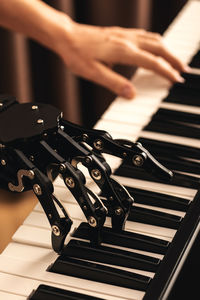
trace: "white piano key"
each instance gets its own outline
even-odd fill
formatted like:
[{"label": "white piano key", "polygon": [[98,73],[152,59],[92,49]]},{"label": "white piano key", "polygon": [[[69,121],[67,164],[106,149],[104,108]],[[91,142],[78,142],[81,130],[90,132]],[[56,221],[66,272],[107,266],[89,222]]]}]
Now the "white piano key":
[{"label": "white piano key", "polygon": [[200,75],[200,68],[190,68],[190,73],[193,74]]},{"label": "white piano key", "polygon": [[136,112],[134,115],[131,111],[131,113],[128,112],[124,113],[117,111],[113,111],[111,112],[109,111],[103,115],[101,119],[104,120],[109,120],[113,121],[126,123],[131,124],[141,124],[147,125],[151,119],[151,116],[150,111],[145,113],[141,113],[136,111]]},{"label": "white piano key", "polygon": [[35,252],[33,247],[27,246],[29,245],[24,245],[24,251],[20,251],[18,258],[15,258],[14,252],[12,258],[9,254],[8,257],[5,252],[0,256],[0,272],[5,272],[7,273],[45,282],[50,285],[55,284],[59,284],[69,288],[75,288],[79,287],[81,292],[87,293],[89,290],[91,294],[92,293],[98,293],[100,298],[101,297],[107,300],[109,296],[116,297],[115,299],[135,299],[142,299],[144,294],[143,292],[120,287],[87,280],[59,274],[48,272],[46,271],[50,265],[54,262],[53,257],[52,250],[49,250],[49,253],[44,254],[44,252],[37,251],[37,254],[34,254],[33,259],[31,257],[32,252]]},{"label": "white piano key", "polygon": [[[70,216],[73,219],[81,219],[83,218],[78,215],[82,216],[83,214],[80,208],[75,199],[73,203],[68,203],[68,201],[64,200],[63,201],[61,196],[60,198],[59,192],[59,186],[58,188],[58,194],[59,198]],[[184,213],[179,211],[176,211],[169,209],[153,206],[144,205],[138,204],[135,203],[134,205],[142,207],[144,207],[155,210],[178,215],[182,217],[184,216]],[[43,212],[43,209],[39,203],[38,204],[34,209],[34,211]],[[117,181],[120,183],[121,179],[120,181],[121,176],[120,178],[119,176]],[[185,197],[187,198],[184,194],[183,198]],[[62,187],[60,187],[61,191],[62,189]],[[111,164],[112,166],[114,165],[112,164]],[[116,180],[116,175],[115,178]],[[124,180],[123,183],[124,185]],[[190,196],[189,198],[191,198]]]},{"label": "white piano key", "polygon": [[110,120],[104,120],[100,119],[97,124],[96,123],[95,129],[98,129],[105,130],[110,133],[113,138],[123,138],[127,135],[131,135],[133,138],[138,136],[141,130],[141,125],[133,126],[129,124],[123,123],[123,128],[121,128],[121,124],[119,124],[123,122],[112,121]]},{"label": "white piano key", "polygon": [[[75,203],[68,203],[62,202],[62,204],[70,217],[71,218],[74,220],[74,219],[86,221],[86,219],[79,205]],[[34,211],[37,212],[42,213],[44,212],[42,206],[39,204],[35,207]],[[29,218],[33,217],[34,219],[34,216],[29,215],[24,222],[24,224],[27,224],[32,220]],[[42,227],[44,225],[43,223],[38,227]],[[48,226],[48,221],[47,221],[45,225],[47,224]],[[42,215],[44,215],[43,213]]]},{"label": "white piano key", "polygon": [[[27,256],[26,248],[25,245],[20,244],[11,242],[6,249],[3,254],[7,257],[13,257],[13,253],[15,253],[14,258],[24,261],[28,261],[30,260],[30,256]],[[53,262],[57,259],[58,255],[54,253],[53,252],[49,253],[49,249],[46,249],[30,245],[29,251],[31,255],[31,261],[35,258],[37,259],[38,255],[42,255],[48,263],[50,259]],[[142,275],[151,277],[151,278],[155,275],[153,274],[155,273],[146,271],[130,268],[132,269],[125,267],[119,267],[120,269],[135,272]],[[110,264],[105,264],[99,263],[106,266],[110,266],[108,265]],[[158,258],[158,254],[156,254],[155,257],[157,256]],[[109,265],[115,267],[117,267],[113,265]],[[147,255],[152,255],[148,253]],[[132,249],[131,250],[133,253]]]},{"label": "white piano key", "polygon": [[[200,8],[198,1],[189,1],[184,7],[173,22],[169,27],[164,35],[165,41],[172,52],[179,57],[186,63],[188,63],[190,59],[191,55],[197,48],[199,42],[200,30],[199,22]],[[190,51],[188,51],[188,55],[182,55],[183,48],[185,48],[181,42],[180,44],[176,41],[185,41],[185,45],[191,45]]]},{"label": "white piano key", "polygon": [[172,214],[182,217],[186,216],[185,215],[185,213],[181,211],[178,211],[170,209],[163,208],[158,206],[154,206],[135,203],[134,206],[139,207],[145,208],[161,212],[166,213]]},{"label": "white piano key", "polygon": [[[46,247],[51,248],[50,233],[50,226],[45,215],[39,212],[33,211],[26,219],[24,223],[17,231],[14,235],[13,238],[14,241],[32,245],[38,245],[42,247]],[[134,222],[127,221],[125,228],[126,230],[134,232],[152,236],[169,240],[171,240],[175,233],[175,230],[168,228],[161,227],[142,223]],[[76,216],[76,219],[73,219],[73,228],[70,230],[72,231],[74,227],[77,227],[80,222],[85,221],[83,218],[78,219]],[[48,239],[43,240],[43,230],[45,229],[47,230],[46,234],[50,235]],[[110,218],[106,218],[105,226],[110,226]],[[41,229],[41,233],[40,235],[38,229]],[[26,232],[30,229],[29,235],[28,232]],[[33,234],[33,237],[30,236]],[[68,237],[69,239],[69,234]]]},{"label": "white piano key", "polygon": [[174,196],[182,196],[184,199],[185,197],[191,200],[193,199],[197,192],[197,190],[195,189],[184,188],[184,187],[168,185],[163,183],[152,182],[144,180],[137,179],[120,176],[116,176],[115,174],[114,178],[116,178],[121,184],[126,185],[130,187],[132,187],[149,190],[150,191],[159,192]]},{"label": "white piano key", "polygon": [[46,216],[43,212],[43,210],[42,208],[40,212],[38,212],[32,211],[29,215],[25,220],[23,224],[25,225],[29,225],[34,224],[35,227],[44,229],[48,229],[50,226],[48,220]]},{"label": "white piano key", "polygon": [[[53,249],[45,248],[32,245],[26,245],[14,242],[10,242],[2,254],[4,256],[13,258],[14,257],[17,259],[24,260],[22,261],[36,260],[39,258],[37,257],[42,257],[43,262],[55,261],[58,257],[58,254],[53,251]],[[28,253],[27,251],[28,249]]]},{"label": "white piano key", "polygon": [[113,111],[119,111],[127,113],[127,112],[132,113],[133,118],[135,113],[145,114],[149,115],[150,112],[153,115],[157,108],[160,104],[161,100],[160,97],[151,96],[138,93],[136,98],[129,101],[125,100],[125,99],[120,97],[115,101],[111,104],[108,111],[112,112]]},{"label": "white piano key", "polygon": [[[152,72],[152,71],[140,68],[132,79],[132,81],[137,90],[137,94],[146,95],[158,97],[161,99],[165,97],[166,97],[167,94],[169,89],[172,84],[167,80],[161,76]],[[136,96],[135,100],[136,98],[137,100],[137,95]]]},{"label": "white piano key", "polygon": [[59,197],[58,198],[60,197],[64,200],[62,201],[66,201],[70,203],[70,202],[73,203],[74,201],[74,197],[69,190],[65,185],[62,179],[58,180],[60,181],[56,180],[56,182],[54,184],[54,193],[57,198],[57,194],[59,193]]},{"label": "white piano key", "polygon": [[[62,197],[59,196],[59,186],[58,189],[58,193],[59,199],[60,199],[62,204],[64,204],[65,209],[66,209],[70,216],[71,217],[74,219],[80,219],[80,218],[76,216],[80,213],[81,214],[83,214],[80,208],[75,199],[73,203],[69,203],[65,198],[63,201]],[[182,217],[183,217],[184,213],[179,211],[174,212],[174,211],[169,209],[153,206],[149,206],[148,205],[149,209],[153,209],[168,213],[174,213]],[[41,206],[39,202],[34,209],[34,211],[43,212],[43,208]],[[115,176],[115,181],[117,177],[117,180],[120,184],[121,182],[121,177],[117,176]],[[147,205],[135,204],[137,203],[133,204],[137,206],[147,207]],[[187,198],[187,196],[183,195],[182,195],[183,198]],[[194,197],[192,196],[193,197],[188,197],[189,200]],[[62,190],[62,186],[61,185],[60,190]],[[124,181],[122,178],[123,182],[123,186],[124,185]],[[190,189],[186,189],[189,190],[190,192]],[[179,195],[180,196],[181,198],[181,195]],[[113,167],[113,164],[112,165]]]},{"label": "white piano key", "polygon": [[150,236],[171,241],[174,236],[176,232],[177,231],[169,228],[168,228],[151,225],[148,225],[143,223],[133,222],[127,221],[125,226],[125,230],[134,232]]},{"label": "white piano key", "polygon": [[139,126],[136,127],[134,124],[127,124],[126,122],[120,121],[118,123],[118,127],[117,125],[117,121],[106,120],[102,120],[97,123],[97,128],[102,127],[105,125],[110,133],[114,138],[127,138],[133,140],[131,141],[136,141],[138,137],[142,137],[146,138],[153,139],[165,142],[179,144],[181,145],[195,147],[200,148],[200,141],[197,139],[180,136],[173,135],[156,132],[148,131],[142,131],[143,125],[142,123],[139,131]]},{"label": "white piano key", "polygon": [[41,247],[47,248],[51,248],[51,234],[50,227],[47,229],[25,225],[21,225],[15,233],[12,238],[12,240],[17,242],[20,243],[30,245],[37,245]]},{"label": "white piano key", "polygon": [[196,114],[200,114],[200,107],[194,106],[185,105],[181,104],[166,102],[164,102],[160,104],[160,108],[162,108],[166,109],[179,111],[183,112]]},{"label": "white piano key", "polygon": [[25,300],[28,298],[19,295],[13,294],[6,292],[0,291],[0,299],[5,300]]},{"label": "white piano key", "polygon": [[[5,300],[26,300],[28,296],[30,296],[34,290],[36,290],[41,284],[48,285],[48,282],[41,280],[42,281],[32,279],[25,277],[4,273],[0,273],[0,299]],[[50,286],[66,290],[69,290],[73,292],[80,293],[80,288],[70,287],[70,288],[63,285],[52,283],[51,282]],[[98,297],[100,295],[94,292],[87,291],[86,295]],[[116,298],[106,295],[108,300],[115,300]],[[12,247],[12,250],[16,251],[16,247]],[[1,298],[1,295],[4,296],[4,298]],[[85,294],[84,292],[83,290],[83,294]],[[17,245],[16,243],[15,246]]]},{"label": "white piano key", "polygon": [[140,137],[142,137],[157,140],[165,142],[178,144],[180,145],[193,147],[198,148],[200,148],[200,141],[196,139],[192,138],[183,137],[174,135],[165,134],[156,132],[146,131],[142,131],[140,135]]}]

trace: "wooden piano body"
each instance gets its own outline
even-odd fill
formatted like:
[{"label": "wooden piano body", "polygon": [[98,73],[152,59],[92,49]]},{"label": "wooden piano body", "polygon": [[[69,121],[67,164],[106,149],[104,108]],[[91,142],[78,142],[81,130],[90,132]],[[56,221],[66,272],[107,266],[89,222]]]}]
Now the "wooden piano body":
[{"label": "wooden piano body", "polygon": [[[13,236],[12,241],[6,248],[0,256],[0,300],[25,300],[41,284],[88,295],[88,300],[97,297],[101,299],[149,299],[153,300],[160,299],[188,299],[189,294],[193,300],[198,286],[198,274],[194,275],[193,267],[197,270],[200,263],[198,256],[199,247],[198,243],[199,237],[200,196],[198,190],[198,176],[195,177],[195,184],[185,186],[183,176],[183,184],[172,185],[152,181],[139,175],[132,178],[124,175],[126,166],[114,176],[123,184],[127,186],[160,193],[185,199],[191,201],[187,211],[177,210],[144,205],[136,203],[137,207],[147,207],[163,212],[175,214],[183,219],[179,228],[175,229],[137,222],[127,221],[126,230],[155,237],[171,242],[170,246],[165,255],[138,250],[128,250],[153,256],[162,260],[157,272],[124,268],[152,278],[150,285],[146,291],[142,291],[84,279],[48,272],[47,268],[56,261],[57,255],[51,248],[51,230],[40,205],[38,203]],[[163,133],[162,130],[155,132],[143,129],[150,121],[153,115],[161,108],[168,110],[180,111],[193,114],[200,114],[200,106],[181,104],[161,101],[169,94],[170,84],[164,79],[147,70],[139,69],[133,79],[134,84],[137,89],[137,97],[131,101],[127,101],[121,98],[117,98],[94,127],[106,130],[115,138],[126,138],[135,141],[139,138],[171,143],[182,146],[189,146],[200,150],[200,142],[198,138],[174,134]],[[167,45],[187,64],[197,52],[199,48],[200,36],[200,1],[189,1],[165,33],[164,38]],[[58,178],[55,184],[55,192],[66,208],[74,221],[74,227],[78,226],[83,219],[82,213],[75,201]],[[106,156],[114,171],[119,167],[121,161]],[[187,175],[193,171],[184,172],[180,170],[179,174]],[[93,182],[87,184],[93,189]],[[86,299],[79,296],[74,299]],[[72,299],[67,297],[61,299]]]}]

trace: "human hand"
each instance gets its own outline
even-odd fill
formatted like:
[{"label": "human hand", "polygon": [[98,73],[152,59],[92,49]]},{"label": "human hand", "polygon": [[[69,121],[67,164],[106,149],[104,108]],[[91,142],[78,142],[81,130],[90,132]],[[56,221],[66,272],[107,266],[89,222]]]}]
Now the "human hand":
[{"label": "human hand", "polygon": [[71,71],[80,76],[104,86],[113,91],[113,92],[126,98],[132,98],[136,93],[134,87],[130,81],[121,75],[113,71],[110,66],[114,64],[122,64],[140,66],[154,71],[162,75],[172,81],[184,81],[180,76],[179,72],[187,70],[184,64],[170,52],[164,44],[160,35],[139,29],[132,29],[117,27],[102,27],[79,24],[75,22],[68,16],[64,13],[54,9],[43,2],[38,0],[0,0],[0,25],[12,30],[18,31],[35,40],[54,51],[60,56]]},{"label": "human hand", "polygon": [[101,27],[81,24],[71,21],[69,27],[69,18],[66,31],[64,25],[64,30],[55,50],[61,56],[65,63],[72,72],[82,77],[97,83],[113,91],[113,92],[126,98],[133,98],[136,93],[134,86],[130,81],[121,75],[113,71],[109,66],[116,64],[132,65],[139,66],[152,70],[173,82],[178,81],[182,83],[183,79],[178,72],[186,71],[187,67],[176,57],[170,52],[164,44],[162,38],[159,34],[149,32],[139,29],[133,29],[117,27]]}]

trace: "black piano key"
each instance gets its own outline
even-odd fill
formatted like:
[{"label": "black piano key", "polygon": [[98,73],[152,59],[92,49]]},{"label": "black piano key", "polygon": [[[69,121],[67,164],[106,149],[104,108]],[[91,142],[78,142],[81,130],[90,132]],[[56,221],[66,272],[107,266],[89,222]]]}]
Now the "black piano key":
[{"label": "black piano key", "polygon": [[151,191],[134,188],[129,187],[125,186],[128,191],[133,198],[134,198],[134,202],[137,203],[149,205],[154,206],[166,208],[174,210],[177,210],[186,212],[191,202],[190,200],[165,194],[155,192],[151,192]]},{"label": "black piano key", "polygon": [[183,87],[187,87],[191,89],[195,89],[200,90],[200,75],[198,74],[186,73],[182,73],[181,75],[185,80],[185,82],[183,83],[175,83],[176,86],[176,84],[183,85],[185,86]]},{"label": "black piano key", "polygon": [[41,285],[29,296],[28,300],[103,300],[102,298],[91,296],[79,293],[74,292],[67,290],[54,287],[47,285]]},{"label": "black piano key", "polygon": [[[107,244],[120,246],[132,249],[144,250],[145,251],[148,249],[149,252],[154,252],[160,254],[165,254],[170,244],[171,243],[167,241],[162,239],[159,239],[144,235],[136,233],[125,231],[116,232],[112,230],[113,229],[107,227],[103,227],[102,232],[102,243],[107,243]],[[74,231],[73,236],[77,238],[85,239],[90,240],[91,232],[91,228],[88,224],[83,222],[84,223],[81,223],[79,227]]]},{"label": "black piano key", "polygon": [[190,113],[179,111],[160,108],[153,116],[152,120],[159,121],[174,121],[193,124],[200,124],[200,115],[198,114]]},{"label": "black piano key", "polygon": [[[122,165],[116,170],[115,174],[119,176],[121,176],[139,179],[163,183],[163,181],[148,173],[143,170],[136,167],[124,165]],[[200,179],[194,176],[190,175],[181,174],[179,173],[174,170],[172,170],[174,175],[172,179],[169,184],[171,185],[175,185],[194,189],[198,189],[200,184]]]},{"label": "black piano key", "polygon": [[200,68],[200,49],[194,56],[189,64],[190,67],[195,68]]},{"label": "black piano key", "polygon": [[143,128],[143,130],[169,134],[186,137],[199,139],[200,137],[200,132],[199,128],[197,128],[191,125],[192,126],[185,124],[180,124],[176,122],[168,120],[156,121],[158,120],[152,120],[148,125]]},{"label": "black piano key", "polygon": [[106,246],[94,246],[90,243],[76,240],[71,240],[65,247],[62,252],[62,257],[67,256],[75,258],[80,258],[85,260],[118,266],[126,267],[155,272],[158,267],[160,263],[160,259],[149,256],[136,253],[119,249]]},{"label": "black piano key", "polygon": [[[186,172],[199,175],[200,174],[200,170],[199,159],[196,161],[190,160],[194,158],[195,154],[189,151],[184,154],[185,147],[176,147],[172,146],[168,143],[162,143],[155,141],[151,144],[151,141],[149,141],[149,149],[152,154],[153,155],[158,159],[160,163],[166,166],[170,169],[174,169],[177,171]],[[148,141],[144,143],[148,145]],[[199,151],[200,149],[197,149],[198,152]]]},{"label": "black piano key", "polygon": [[[159,211],[146,208],[140,207],[133,205],[131,208],[130,212],[127,219],[130,221],[133,221],[141,223],[153,225],[158,226],[165,227],[173,229],[177,229],[179,226],[182,219],[181,217],[176,215],[162,212]],[[108,201],[103,198],[102,197],[103,204],[107,207],[108,211],[108,216],[111,216],[111,212],[112,210],[110,206]]]},{"label": "black piano key", "polygon": [[200,91],[196,89],[192,89],[185,87],[182,85],[177,85],[179,86],[174,86],[170,91],[168,96],[162,101],[164,102],[177,103],[186,105],[199,106],[200,106]]},{"label": "black piano key", "polygon": [[48,271],[56,273],[85,279],[104,283],[123,287],[133,289],[137,289],[143,291],[147,289],[151,279],[150,277],[141,275],[136,273],[126,271],[111,267],[106,266],[96,263],[89,262],[65,256],[61,256],[49,267]]},{"label": "black piano key", "polygon": [[195,174],[199,175],[200,173],[200,166],[199,162],[188,161],[187,159],[180,157],[174,156],[168,157],[164,157],[164,159],[162,155],[157,155],[156,157],[162,165],[168,166],[169,169],[174,169],[177,171],[186,172]]},{"label": "black piano key", "polygon": [[162,212],[141,207],[133,206],[128,217],[128,220],[137,222],[142,223],[159,226],[174,229],[178,229],[182,220],[182,217],[172,214]]},{"label": "black piano key", "polygon": [[186,157],[196,159],[200,159],[200,148],[190,147],[190,145],[186,146],[173,143],[165,142],[157,140],[143,138],[139,138],[138,141],[139,142],[151,152],[155,153],[156,155],[160,153],[161,154],[165,153],[168,158],[170,156],[174,153],[178,156]]}]

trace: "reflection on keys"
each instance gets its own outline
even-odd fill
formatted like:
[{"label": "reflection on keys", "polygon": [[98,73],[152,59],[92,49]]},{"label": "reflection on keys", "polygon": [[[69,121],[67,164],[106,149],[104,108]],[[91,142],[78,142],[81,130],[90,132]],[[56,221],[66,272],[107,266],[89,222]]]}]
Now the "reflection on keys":
[{"label": "reflection on keys", "polygon": [[[199,154],[200,142],[198,138],[199,120],[200,109],[198,103],[200,96],[200,75],[191,75],[185,74],[186,81],[182,84],[176,84],[171,88],[166,80],[140,68],[133,80],[139,94],[132,102],[117,98],[95,127],[99,129],[105,129],[115,138],[127,138],[133,141],[139,140],[148,149],[164,164],[175,171],[174,183],[170,185],[156,181],[133,167],[121,165],[119,160],[108,159],[116,172],[115,176],[122,184],[126,186],[135,199],[134,209],[126,223],[126,232],[122,234],[110,234],[109,229],[105,230],[102,246],[97,250],[88,243],[87,231],[84,224],[79,224],[85,221],[81,210],[71,195],[62,185],[58,178],[55,192],[71,216],[78,231],[72,232],[72,236],[67,238],[65,251],[59,257],[51,248],[51,233],[48,223],[39,203],[15,234],[12,240],[0,257],[0,298],[7,300],[24,300],[31,295],[34,300],[45,295],[45,299],[84,299],[143,299],[167,299],[168,294],[173,300],[173,286],[176,280],[179,286],[179,270],[182,281],[182,266],[188,255],[190,248],[198,242],[200,205],[199,190]],[[200,2],[191,0],[186,6],[167,31],[165,35],[166,42],[175,53],[187,63],[191,61],[191,67],[196,69],[200,68],[200,52],[199,48],[200,34]],[[192,252],[194,257],[196,253],[196,247]],[[89,182],[90,189],[93,184]],[[106,226],[110,225],[108,219]],[[37,290],[35,294],[31,292]]]}]

